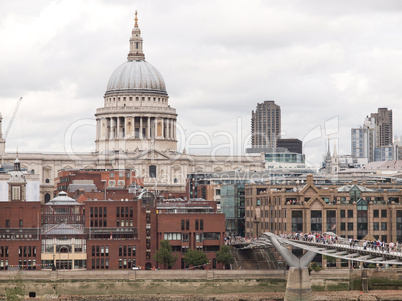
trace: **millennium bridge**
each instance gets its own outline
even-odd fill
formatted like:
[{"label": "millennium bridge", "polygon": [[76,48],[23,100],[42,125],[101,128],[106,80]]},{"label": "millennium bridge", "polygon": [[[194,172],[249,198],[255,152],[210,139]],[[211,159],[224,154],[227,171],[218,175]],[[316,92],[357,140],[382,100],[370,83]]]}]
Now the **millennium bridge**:
[{"label": "millennium bridge", "polygon": [[[345,239],[331,232],[328,232],[318,235],[307,234],[277,235],[266,231],[263,235],[246,246],[242,249],[258,248],[275,247],[278,252],[289,266],[289,270],[285,296],[285,301],[301,300],[306,301],[312,300],[311,283],[307,267],[316,255],[316,253],[346,260],[378,264],[391,265],[402,265],[402,254],[400,245],[391,243],[387,244],[362,240]],[[307,252],[300,257],[295,256],[289,249],[289,245],[304,250]]]}]

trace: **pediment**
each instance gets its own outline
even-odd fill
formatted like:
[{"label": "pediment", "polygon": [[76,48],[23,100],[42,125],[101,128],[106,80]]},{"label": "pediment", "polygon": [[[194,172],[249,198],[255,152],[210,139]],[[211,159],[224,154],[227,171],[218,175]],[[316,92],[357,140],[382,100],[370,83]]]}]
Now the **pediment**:
[{"label": "pediment", "polygon": [[170,159],[170,157],[164,153],[160,151],[151,149],[152,150],[147,150],[141,153],[134,157],[134,159],[139,160],[166,160]]},{"label": "pediment", "polygon": [[307,203],[307,206],[308,204],[310,210],[322,210],[323,208],[326,204],[324,200],[320,197],[318,196],[314,196],[314,197],[310,199]]},{"label": "pediment", "polygon": [[313,185],[305,185],[300,192],[302,194],[306,196],[311,196],[317,194],[319,193],[317,192],[319,192],[317,187]]}]

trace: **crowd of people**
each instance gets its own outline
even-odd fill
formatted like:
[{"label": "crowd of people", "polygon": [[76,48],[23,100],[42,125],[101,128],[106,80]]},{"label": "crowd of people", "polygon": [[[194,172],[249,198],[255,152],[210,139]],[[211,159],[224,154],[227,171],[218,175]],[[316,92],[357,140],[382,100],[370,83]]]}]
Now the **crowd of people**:
[{"label": "crowd of people", "polygon": [[336,235],[315,233],[293,233],[291,234],[280,234],[280,237],[287,239],[303,241],[322,244],[340,244],[352,248],[356,248],[366,250],[378,251],[383,252],[389,253],[394,252],[402,252],[402,244],[390,242],[388,243],[378,240],[374,241],[366,240],[356,240],[352,238],[343,238]]}]

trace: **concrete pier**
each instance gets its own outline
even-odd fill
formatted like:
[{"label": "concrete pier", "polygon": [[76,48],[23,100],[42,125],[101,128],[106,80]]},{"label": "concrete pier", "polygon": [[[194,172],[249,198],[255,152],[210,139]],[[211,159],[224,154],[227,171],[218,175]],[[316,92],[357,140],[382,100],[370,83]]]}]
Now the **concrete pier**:
[{"label": "concrete pier", "polygon": [[285,297],[284,300],[287,301],[312,301],[313,299],[310,277],[309,278],[308,268],[305,267],[301,268],[294,267],[290,267],[288,274]]}]

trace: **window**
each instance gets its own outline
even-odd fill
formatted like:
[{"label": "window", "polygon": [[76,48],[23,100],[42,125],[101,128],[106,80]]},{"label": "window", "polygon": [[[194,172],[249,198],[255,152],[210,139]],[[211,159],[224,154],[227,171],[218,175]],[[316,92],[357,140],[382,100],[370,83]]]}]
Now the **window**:
[{"label": "window", "polygon": [[150,166],[149,167],[149,177],[152,178],[156,178],[156,166],[152,165]]},{"label": "window", "polygon": [[340,216],[341,218],[345,218],[345,210],[341,210],[340,212]]},{"label": "window", "polygon": [[6,220],[5,223],[5,227],[10,227],[10,220]]},{"label": "window", "polygon": [[199,230],[199,221],[197,218],[195,221],[195,230]]},{"label": "window", "polygon": [[373,210],[373,217],[379,217],[379,210]]},{"label": "window", "polygon": [[181,230],[185,230],[185,220],[181,220]]},{"label": "window", "polygon": [[20,187],[18,186],[13,186],[12,189],[12,200],[19,200],[21,199],[20,192]]},{"label": "window", "polygon": [[200,219],[200,230],[204,230],[203,223],[204,225],[203,220],[203,219]]},{"label": "window", "polygon": [[23,220],[19,220],[19,227],[23,227]]},{"label": "window", "polygon": [[348,218],[353,218],[353,210],[348,210]]},{"label": "window", "polygon": [[382,218],[387,217],[387,210],[381,210],[381,217],[384,217]]},{"label": "window", "polygon": [[341,231],[345,231],[345,226],[346,226],[344,222],[342,222],[341,224],[340,222]]},{"label": "window", "polygon": [[181,240],[181,233],[164,233],[164,240]]},{"label": "window", "polygon": [[186,223],[186,230],[189,230],[189,221],[187,218]]},{"label": "window", "polygon": [[188,242],[189,240],[189,234],[187,233],[183,233],[182,236],[182,242]]},{"label": "window", "polygon": [[374,231],[378,231],[379,229],[379,223],[378,222],[374,222],[373,225],[373,229]]},{"label": "window", "polygon": [[348,230],[353,230],[353,223],[349,223],[347,224],[348,226]]},{"label": "window", "polygon": [[387,230],[387,223],[386,222],[382,222],[381,225],[381,230],[384,230],[382,231]]}]

